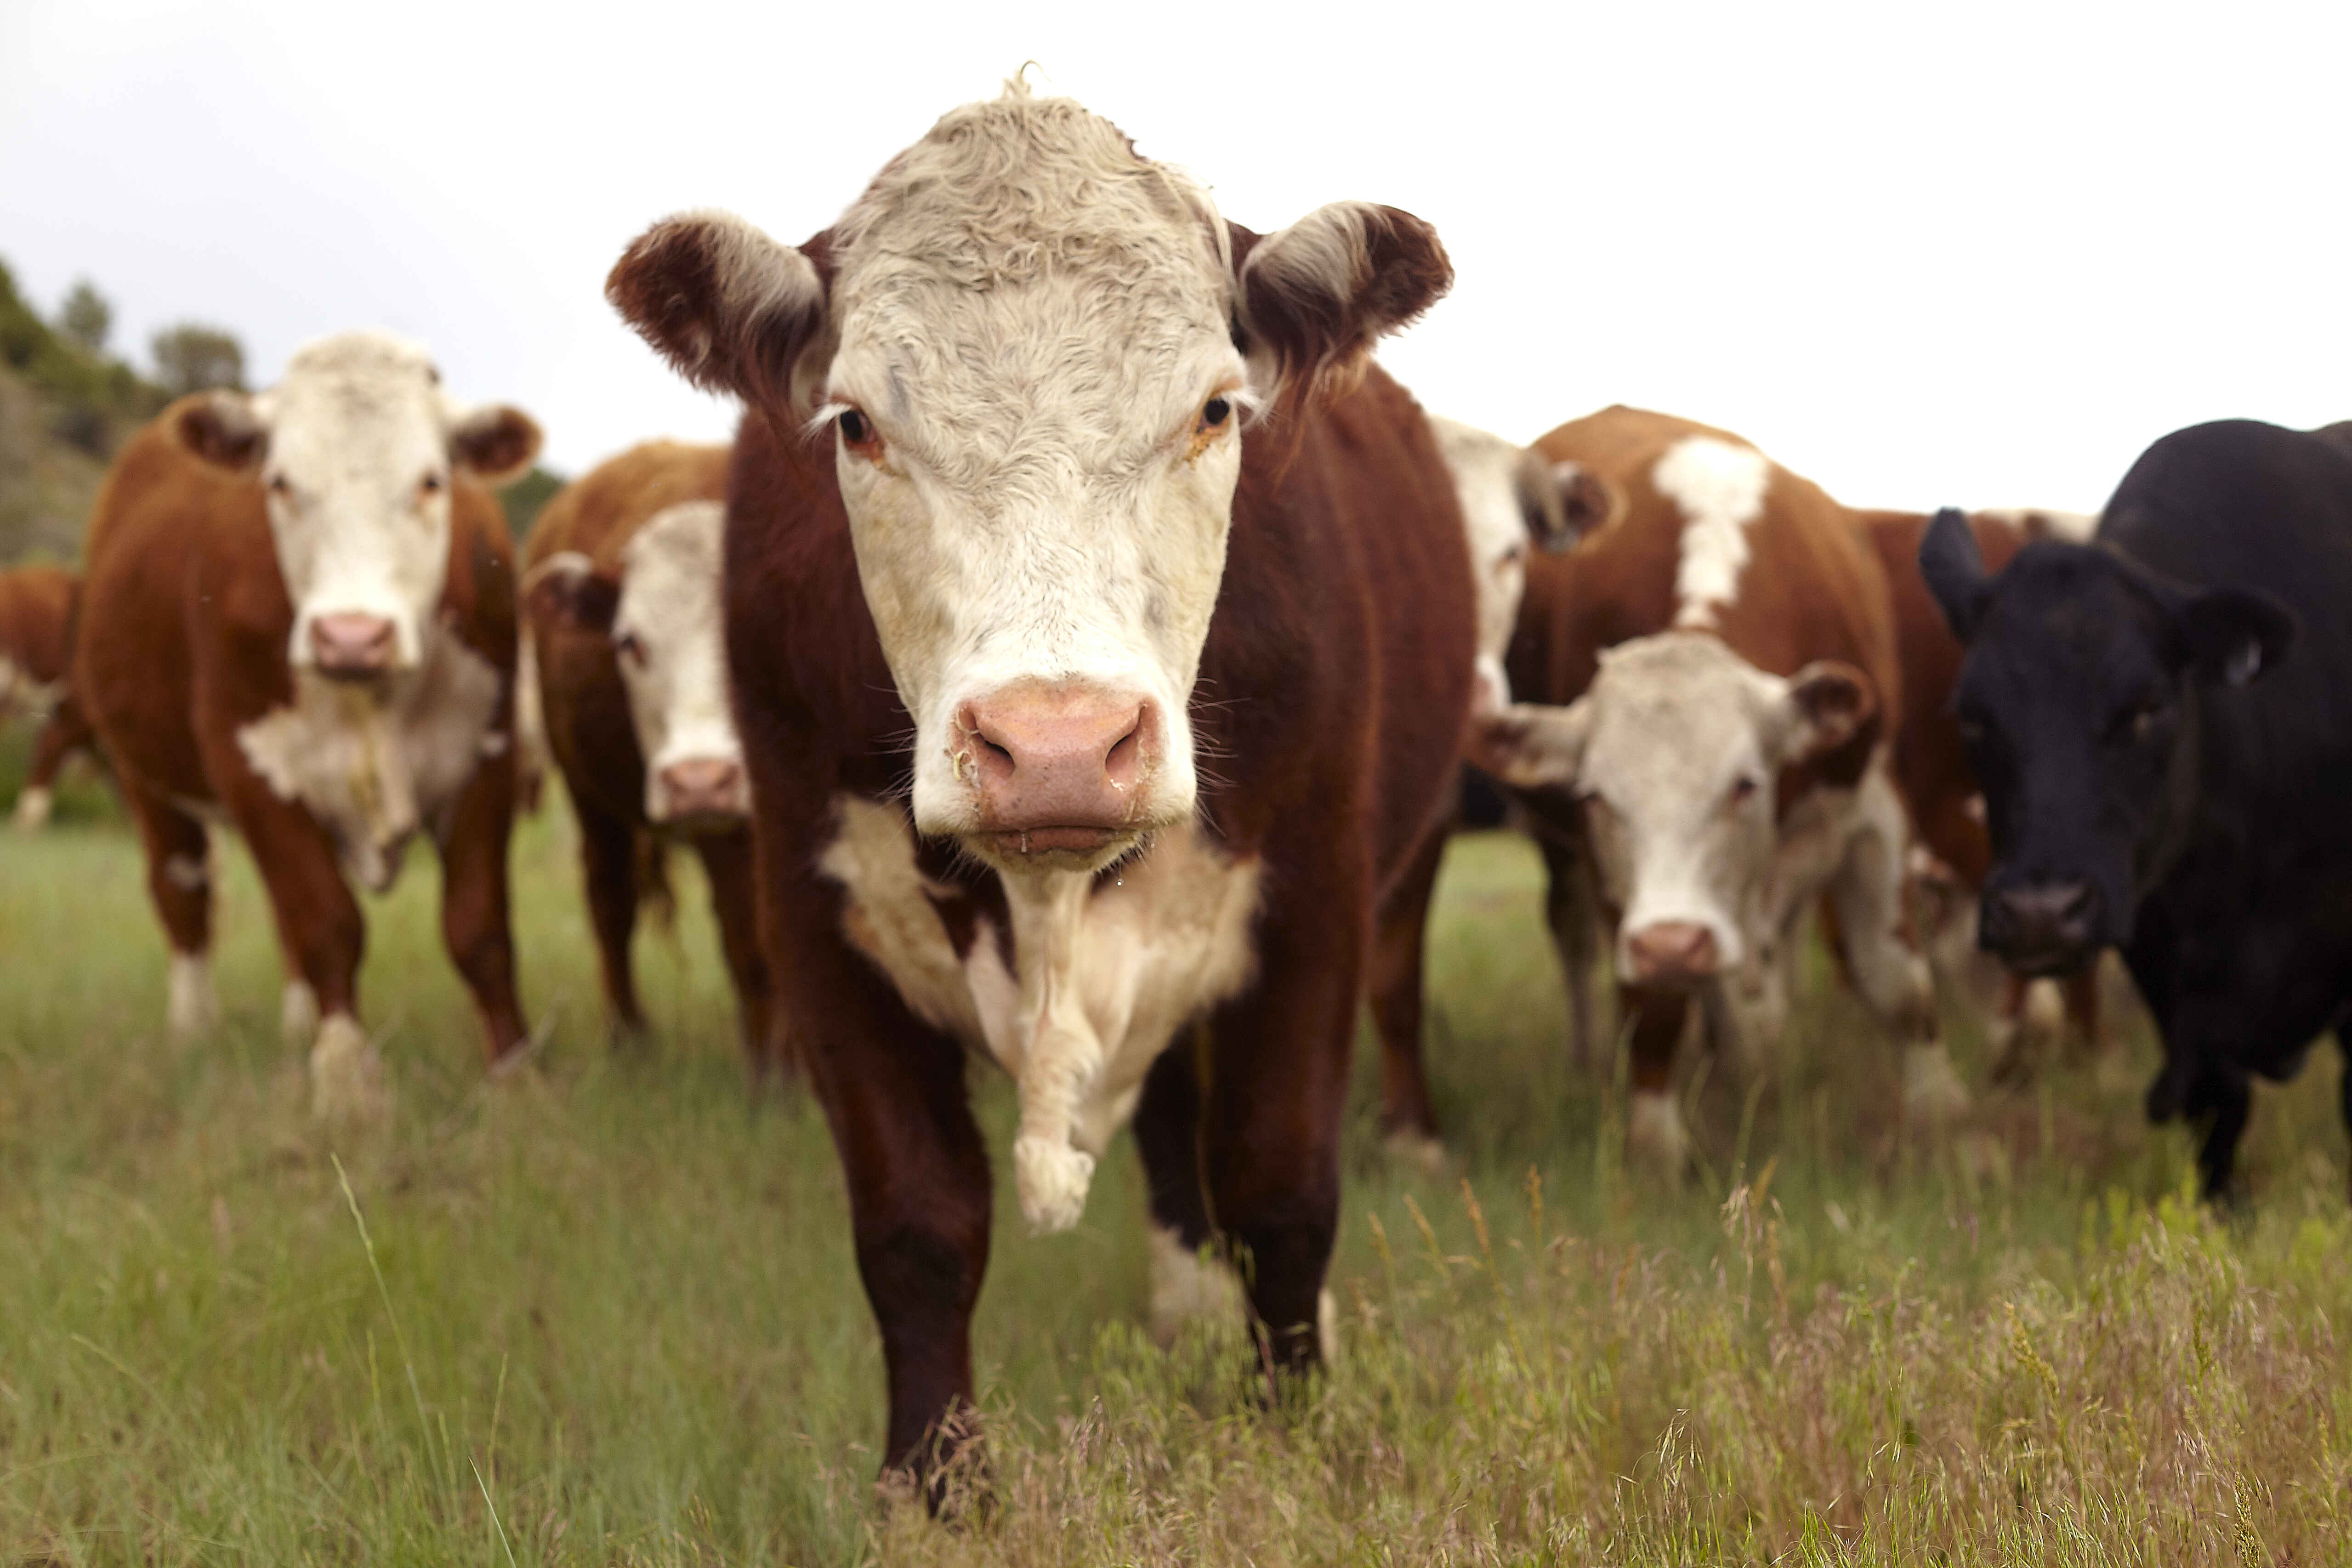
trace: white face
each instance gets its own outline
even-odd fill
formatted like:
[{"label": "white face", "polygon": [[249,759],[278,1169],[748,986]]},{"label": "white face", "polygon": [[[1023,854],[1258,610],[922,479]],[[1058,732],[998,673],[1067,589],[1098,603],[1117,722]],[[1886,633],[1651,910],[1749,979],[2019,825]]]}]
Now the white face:
[{"label": "white face", "polygon": [[624,571],[611,632],[646,773],[647,818],[664,824],[689,815],[733,815],[693,784],[705,775],[740,789],[742,751],[732,716],[721,635],[720,579],[724,508],[717,501],[694,501],[670,507],[642,526],[623,549]]},{"label": "white face", "polygon": [[448,398],[422,347],[374,332],[353,332],[314,342],[296,353],[279,384],[257,396],[216,392],[197,402],[183,419],[183,437],[203,456],[232,467],[257,466],[280,569],[297,614],[288,652],[296,669],[371,679],[415,670],[422,658],[425,629],[443,591],[449,549],[453,473],[461,465],[497,478],[529,463],[538,446],[537,427],[510,409],[467,410]]},{"label": "white face", "polygon": [[1496,713],[1510,702],[1504,664],[1525,588],[1529,534],[1521,487],[1525,453],[1501,437],[1454,421],[1433,416],[1431,424],[1452,476],[1464,515],[1476,595],[1477,637],[1477,677],[1474,693],[1474,711]]}]

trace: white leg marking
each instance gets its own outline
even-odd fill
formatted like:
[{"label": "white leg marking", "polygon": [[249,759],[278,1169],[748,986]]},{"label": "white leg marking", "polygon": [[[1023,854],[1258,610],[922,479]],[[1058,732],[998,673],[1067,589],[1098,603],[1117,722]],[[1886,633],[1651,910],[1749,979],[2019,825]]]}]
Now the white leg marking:
[{"label": "white leg marking", "polygon": [[343,1122],[381,1121],[388,1110],[382,1060],[357,1020],[348,1014],[338,1013],[322,1021],[310,1056],[313,1115],[322,1121]]},{"label": "white leg marking", "polygon": [[1326,1366],[1336,1365],[1339,1358],[1339,1313],[1335,1293],[1327,1286],[1318,1293],[1318,1325],[1320,1350]]},{"label": "white leg marking", "polygon": [[209,1033],[217,1022],[218,1007],[207,952],[188,953],[174,952],[169,963],[167,1016],[169,1033],[173,1043],[187,1044]]},{"label": "white leg marking", "polygon": [[1446,1174],[1449,1164],[1447,1152],[1441,1140],[1413,1129],[1397,1128],[1383,1138],[1383,1152],[1393,1163],[1419,1171],[1432,1178]]},{"label": "white leg marking", "polygon": [[1195,1321],[1238,1325],[1245,1321],[1246,1308],[1241,1279],[1231,1264],[1213,1253],[1185,1248],[1174,1229],[1152,1224],[1148,1236],[1150,1275],[1150,1326],[1153,1339],[1164,1348],[1173,1342],[1185,1324]]},{"label": "white leg marking", "polygon": [[303,1048],[310,1044],[319,1026],[320,1016],[316,994],[307,983],[299,979],[287,981],[281,994],[281,1038],[289,1048]]},{"label": "white leg marking", "polygon": [[1672,1093],[1637,1091],[1633,1095],[1625,1148],[1628,1163],[1646,1168],[1671,1184],[1680,1182],[1689,1163],[1689,1138],[1677,1101]]},{"label": "white leg marking", "polygon": [[34,786],[23,790],[15,807],[14,824],[20,832],[37,832],[50,819],[53,803],[50,790],[43,786]]}]

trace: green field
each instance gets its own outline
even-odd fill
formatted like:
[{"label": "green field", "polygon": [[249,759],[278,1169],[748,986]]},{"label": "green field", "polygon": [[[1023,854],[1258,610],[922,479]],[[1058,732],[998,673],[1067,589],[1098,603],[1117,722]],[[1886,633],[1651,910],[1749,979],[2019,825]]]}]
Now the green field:
[{"label": "green field", "polygon": [[[0,837],[0,1561],[43,1563],[2341,1563],[2352,1560],[2352,1273],[2332,1048],[2290,1090],[2263,1094],[2246,1151],[2251,1213],[2222,1224],[2186,1204],[2189,1142],[2082,1067],[2000,1097],[1949,1139],[1906,1138],[1890,1058],[1853,1001],[1817,983],[1768,1085],[1703,1076],[1690,1087],[1707,1173],[1668,1194],[1620,1172],[1613,1083],[1563,1061],[1561,989],[1537,923],[1540,870],[1525,845],[1496,835],[1456,843],[1435,929],[1430,1058],[1459,1170],[1435,1178],[1383,1165],[1362,1064],[1338,1262],[1343,1349],[1331,1375],[1273,1412],[1243,1394],[1238,1341],[1209,1335],[1164,1353],[1145,1338],[1141,1188],[1132,1154],[1113,1151],[1075,1235],[1029,1239],[1001,1182],[996,1249],[976,1329],[995,1500],[950,1530],[877,1496],[880,1353],[854,1270],[842,1185],[820,1116],[792,1094],[748,1102],[713,938],[685,862],[677,931],[642,938],[639,966],[659,1040],[641,1057],[607,1053],[567,824],[557,812],[519,835],[517,925],[527,1003],[552,1029],[537,1074],[486,1089],[468,1007],[437,945],[429,856],[373,912],[363,1008],[383,1040],[399,1100],[389,1130],[338,1142],[308,1122],[298,1066],[275,1037],[279,971],[250,863],[225,851],[220,1033],[184,1050],[162,1039],[163,953],[131,841],[88,803],[42,838]],[[1001,1167],[1013,1111],[1002,1078],[974,1071]],[[1982,1077],[1974,1029],[1954,1022],[1963,1070]]]}]

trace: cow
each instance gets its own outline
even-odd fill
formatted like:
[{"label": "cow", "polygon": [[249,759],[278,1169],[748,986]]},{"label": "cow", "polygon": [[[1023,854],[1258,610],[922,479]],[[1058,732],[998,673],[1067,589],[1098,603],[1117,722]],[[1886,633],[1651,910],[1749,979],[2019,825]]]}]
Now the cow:
[{"label": "cow", "polygon": [[[1429,421],[1454,486],[1467,531],[1475,592],[1477,636],[1473,714],[1498,713],[1511,700],[1505,661],[1517,619],[1531,546],[1555,555],[1606,520],[1614,498],[1595,479],[1572,463],[1554,463],[1538,452],[1460,421],[1433,416]],[[1426,921],[1446,840],[1433,837],[1381,911],[1371,962],[1370,988],[1372,1019],[1382,1047],[1382,1131],[1391,1155],[1434,1171],[1445,1159],[1421,1055]]]},{"label": "cow", "polygon": [[[1931,519],[1925,513],[1864,510],[1856,513],[1886,576],[1893,605],[1904,695],[1901,719],[1894,738],[1894,766],[1917,835],[1912,858],[1924,939],[1955,988],[1978,989],[1968,958],[1975,945],[1974,904],[1991,858],[1981,801],[1950,703],[1963,653],[1919,572],[1917,551]],[[1995,1079],[2007,1081],[2029,1077],[2043,1040],[2068,1029],[2086,1047],[2102,1047],[2099,976],[2091,970],[2061,981],[2023,979],[2001,970],[1990,1037],[1996,1051]],[[2086,540],[2097,519],[2074,512],[2000,509],[1972,512],[1969,521],[1981,556],[1996,571],[2033,538]]]},{"label": "cow", "polygon": [[1887,584],[1846,510],[1732,434],[1671,416],[1617,406],[1560,426],[1538,443],[1549,458],[1581,463],[1624,498],[1623,514],[1562,559],[1531,567],[1511,682],[1525,700],[1482,722],[1475,743],[1489,771],[1523,792],[1556,879],[1550,907],[1573,986],[1591,923],[1562,887],[1590,871],[1613,941],[1620,1000],[1631,1031],[1628,1156],[1677,1175],[1689,1149],[1672,1081],[1673,1058],[1693,1003],[1701,1005],[1711,1036],[1747,1064],[1780,1032],[1797,924],[1821,893],[1834,904],[1843,956],[1864,999],[1903,1046],[1906,1106],[1934,1118],[1954,1113],[1968,1102],[1940,1039],[1929,970],[1906,937],[1902,888],[1910,834],[1888,754],[1901,721],[1902,689]]},{"label": "cow", "polygon": [[247,841],[269,899],[288,972],[280,1018],[290,1046],[309,1043],[312,1110],[333,1120],[380,1115],[385,1105],[380,1058],[359,1021],[355,982],[365,931],[350,883],[387,889],[415,834],[429,833],[443,859],[443,936],[478,1008],[489,1060],[500,1063],[525,1040],[509,934],[507,853],[514,788],[510,705],[517,634],[512,553],[499,505],[488,488],[527,468],[541,439],[535,423],[507,405],[466,406],[450,396],[421,346],[364,331],[320,339],[297,351],[278,384],[257,395],[215,390],[179,399],[128,442],[110,468],[92,512],[73,679],[142,838],[150,890],[170,942],[168,1025],[182,1039],[203,1032],[217,1011],[209,972],[213,879],[207,818],[222,818]]},{"label": "cow", "polygon": [[656,889],[666,844],[688,844],[705,866],[725,960],[738,997],[742,1038],[755,1080],[781,1065],[766,965],[756,941],[748,783],[730,703],[720,624],[720,566],[729,447],[654,441],[610,458],[550,500],[528,540],[524,595],[528,646],[537,668],[545,742],[574,805],[587,895],[608,1007],[618,1030],[636,1036],[646,1026],[632,974],[629,946],[642,898]]},{"label": "cow", "polygon": [[723,213],[663,221],[632,244],[607,280],[617,310],[690,381],[745,398],[729,485],[725,590],[730,671],[751,780],[762,938],[803,1064],[844,1159],[860,1274],[880,1328],[889,1385],[885,1471],[942,1500],[941,1460],[971,1440],[970,1321],[989,1250],[992,1182],[966,1088],[967,1052],[1010,1069],[1021,1108],[1011,1159],[1023,1216],[1038,1232],[1076,1224],[1106,1141],[1131,1116],[1149,1184],[1156,1301],[1212,1298],[1240,1259],[1265,1376],[1283,1380],[1320,1360],[1350,1047],[1376,910],[1443,821],[1469,706],[1475,622],[1463,518],[1424,415],[1367,353],[1445,291],[1452,269],[1433,230],[1397,208],[1341,202],[1264,236],[1225,221],[1203,188],[1075,103],[1010,84],[1002,98],[957,109],[888,164],[833,226],[793,248]]},{"label": "cow", "polygon": [[[2203,1194],[2222,1202],[2237,1197],[2236,1149],[2249,1115],[2251,1078],[2292,1078],[2315,1036],[2352,1023],[2352,449],[2329,437],[2241,419],[2191,426],[2157,440],[2130,468],[2110,499],[2091,545],[2037,541],[1992,574],[1958,513],[1940,512],[1921,543],[1920,571],[1966,649],[1954,707],[1985,801],[1993,856],[1979,910],[1980,941],[2025,975],[2076,973],[2109,947],[2119,949],[2161,1035],[2165,1061],[2146,1099],[2152,1121],[2185,1116],[2204,1125],[2198,1158]],[[2352,1073],[2343,1110],[2352,1123]]]},{"label": "cow", "polygon": [[46,824],[51,813],[53,784],[65,763],[77,753],[95,750],[95,740],[69,689],[70,630],[79,588],[77,574],[59,567],[33,565],[0,572],[0,717],[26,716],[38,724],[26,779],[15,806],[14,820],[19,830],[35,831]]}]

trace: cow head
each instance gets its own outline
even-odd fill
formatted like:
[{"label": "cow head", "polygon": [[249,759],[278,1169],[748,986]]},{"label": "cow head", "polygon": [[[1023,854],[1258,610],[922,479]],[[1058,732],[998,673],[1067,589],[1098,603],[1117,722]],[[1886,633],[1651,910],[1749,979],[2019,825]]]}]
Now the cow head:
[{"label": "cow head", "polygon": [[733,721],[722,642],[720,587],[724,509],[718,501],[700,500],[670,506],[642,525],[625,544],[617,580],[575,551],[557,553],[533,569],[526,587],[536,612],[587,631],[609,636],[628,700],[635,735],[646,766],[646,815],[652,823],[707,830],[738,825],[749,815],[749,795],[740,742]]},{"label": "cow head", "polygon": [[540,430],[527,416],[501,405],[469,409],[448,397],[423,348],[377,332],[354,332],[312,342],[296,353],[278,384],[259,395],[216,390],[184,398],[166,414],[167,429],[184,447],[208,463],[257,477],[264,489],[278,562],[297,616],[288,653],[294,668],[339,679],[379,680],[415,668],[422,658],[425,628],[443,592],[449,550],[453,471],[461,469],[497,484],[527,468],[540,448]]},{"label": "cow head", "polygon": [[1875,691],[1861,670],[1835,661],[1819,661],[1785,679],[1759,670],[1710,634],[1668,631],[1609,648],[1588,692],[1567,709],[1517,705],[1475,728],[1472,759],[1514,786],[1570,788],[1582,802],[1606,902],[1621,913],[1616,968],[1628,983],[1670,987],[1692,985],[1748,962],[1779,845],[1778,790],[1781,771],[1845,745],[1876,710]]},{"label": "cow head", "polygon": [[1264,239],[1227,227],[1199,184],[1139,156],[1117,129],[1068,100],[1034,99],[1015,86],[1002,99],[957,110],[889,164],[831,231],[796,250],[724,214],[687,215],[656,226],[614,267],[606,291],[623,315],[693,382],[740,395],[782,428],[813,428],[831,444],[866,601],[914,732],[912,810],[919,831],[954,836],[1002,869],[1090,869],[1193,809],[1197,787],[1188,705],[1222,578],[1244,426],[1253,411],[1289,411],[1444,291],[1451,270],[1433,232],[1409,214],[1358,203],[1328,206]]},{"label": "cow head", "polygon": [[2212,693],[2252,684],[2284,657],[2295,635],[2292,615],[2267,596],[2232,589],[2202,590],[2173,581],[2105,548],[2054,542],[2031,542],[1998,576],[1989,576],[1962,514],[1937,513],[1921,544],[1920,571],[1966,651],[1953,705],[1984,800],[1995,861],[1983,887],[1979,941],[2016,971],[2030,975],[2072,973],[2132,935],[2137,905],[2176,854],[2196,784],[2198,711]]}]

